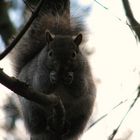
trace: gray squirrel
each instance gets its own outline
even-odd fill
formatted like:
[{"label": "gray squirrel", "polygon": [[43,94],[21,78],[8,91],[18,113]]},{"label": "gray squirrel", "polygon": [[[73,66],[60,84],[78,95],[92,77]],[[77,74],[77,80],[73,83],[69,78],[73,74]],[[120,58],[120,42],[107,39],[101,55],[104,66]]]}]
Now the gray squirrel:
[{"label": "gray squirrel", "polygon": [[[54,94],[60,98],[64,106],[66,118],[65,119],[66,124],[65,129],[61,136],[61,140],[77,140],[83,132],[90,117],[93,110],[94,102],[96,94],[96,89],[92,77],[87,59],[84,54],[80,49],[80,45],[82,42],[83,35],[79,33],[83,29],[78,25],[71,26],[71,23],[67,19],[65,15],[62,15],[56,18],[56,16],[49,14],[41,14],[36,19],[27,32],[15,48],[12,50],[11,55],[15,69],[16,73],[16,77],[22,81],[30,85],[35,90],[41,92],[45,94]],[[21,105],[21,109],[26,127],[29,132],[31,140],[59,140],[55,135],[54,137],[53,128],[55,132],[56,131],[52,124],[51,125],[52,108],[48,108],[44,111],[41,106],[22,97],[19,97]]]}]

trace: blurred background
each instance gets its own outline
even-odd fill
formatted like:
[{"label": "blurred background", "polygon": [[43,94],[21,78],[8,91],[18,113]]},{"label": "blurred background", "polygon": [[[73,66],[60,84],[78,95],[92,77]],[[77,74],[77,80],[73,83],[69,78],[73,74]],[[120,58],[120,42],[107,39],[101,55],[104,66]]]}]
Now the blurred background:
[{"label": "blurred background", "polygon": [[[108,113],[107,117],[106,117],[95,125],[92,128],[85,132],[84,136],[80,139],[85,140],[108,140],[108,138],[112,133],[113,131],[118,125],[137,95],[137,88],[140,82],[140,62],[139,64],[140,56],[140,48],[139,43],[136,39],[133,32],[128,25],[127,19],[124,12],[121,0],[114,1],[106,0],[71,0],[71,11],[72,15],[76,17],[80,17],[80,21],[84,24],[87,30],[87,37],[88,41],[85,45],[88,52],[88,59],[90,63],[92,71],[97,87],[97,95],[96,102],[91,121],[90,123],[95,121],[103,115]],[[10,91],[1,85],[0,89],[1,93],[0,98],[0,140],[29,140],[28,134],[24,128],[24,125],[22,120],[13,94],[9,93]],[[0,51],[2,52],[6,46],[8,46],[10,39],[14,38],[14,34],[21,29],[26,22],[26,11],[25,5],[22,0],[0,0]],[[122,125],[114,139],[115,140],[139,140],[140,138],[139,130],[140,130],[139,120],[140,116],[139,109],[140,105],[140,101],[138,100],[135,105],[130,112]],[[140,13],[138,12],[140,3],[139,0],[130,1],[134,15],[139,22],[140,20]],[[0,66],[5,69],[4,70],[7,74],[12,75],[12,70],[8,59],[5,59],[0,62]],[[116,108],[113,112],[112,110],[117,104],[122,104]]]}]

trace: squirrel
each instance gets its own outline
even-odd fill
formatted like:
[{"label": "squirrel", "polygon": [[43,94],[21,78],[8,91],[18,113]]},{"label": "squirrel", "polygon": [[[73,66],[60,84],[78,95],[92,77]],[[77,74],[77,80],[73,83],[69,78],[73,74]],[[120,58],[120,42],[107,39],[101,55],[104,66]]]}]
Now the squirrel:
[{"label": "squirrel", "polygon": [[[35,90],[41,92],[45,94],[54,94],[60,98],[64,106],[66,116],[65,120],[66,124],[66,129],[61,136],[61,140],[77,140],[84,131],[86,125],[93,110],[94,102],[96,94],[96,88],[93,80],[88,62],[86,57],[80,48],[83,39],[83,35],[81,34],[82,28],[78,25],[73,24],[73,27],[71,23],[68,19],[65,14],[58,17],[56,15],[48,14],[42,14],[34,21],[30,28],[19,42],[17,46],[12,50],[11,55],[16,73],[16,77],[20,80],[27,83]],[[29,101],[23,97],[19,97],[21,105],[21,109],[26,128],[29,132],[31,140],[57,140],[58,138],[54,136],[51,130],[55,129],[51,123],[50,119],[52,115],[52,108],[48,108],[44,111],[39,105],[34,102]]]}]

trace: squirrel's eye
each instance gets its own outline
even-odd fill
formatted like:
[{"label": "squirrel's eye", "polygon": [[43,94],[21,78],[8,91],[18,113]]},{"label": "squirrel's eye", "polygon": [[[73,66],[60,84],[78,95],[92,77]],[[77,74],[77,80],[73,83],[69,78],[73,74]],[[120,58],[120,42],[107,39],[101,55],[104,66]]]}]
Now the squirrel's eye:
[{"label": "squirrel's eye", "polygon": [[54,50],[49,50],[48,53],[48,55],[50,58],[53,57],[54,52],[52,51]]},{"label": "squirrel's eye", "polygon": [[74,50],[71,55],[72,58],[74,59],[76,56],[76,52]]}]

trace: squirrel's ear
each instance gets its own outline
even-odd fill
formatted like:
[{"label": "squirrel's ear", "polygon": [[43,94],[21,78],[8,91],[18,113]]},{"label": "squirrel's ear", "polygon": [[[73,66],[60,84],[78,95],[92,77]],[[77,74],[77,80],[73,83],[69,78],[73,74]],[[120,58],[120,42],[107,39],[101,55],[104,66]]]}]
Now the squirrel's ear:
[{"label": "squirrel's ear", "polygon": [[74,42],[78,47],[82,41],[82,34],[81,33],[79,34],[75,37]]},{"label": "squirrel's ear", "polygon": [[52,41],[53,39],[53,35],[48,31],[46,31],[45,34],[46,40],[48,43]]}]

